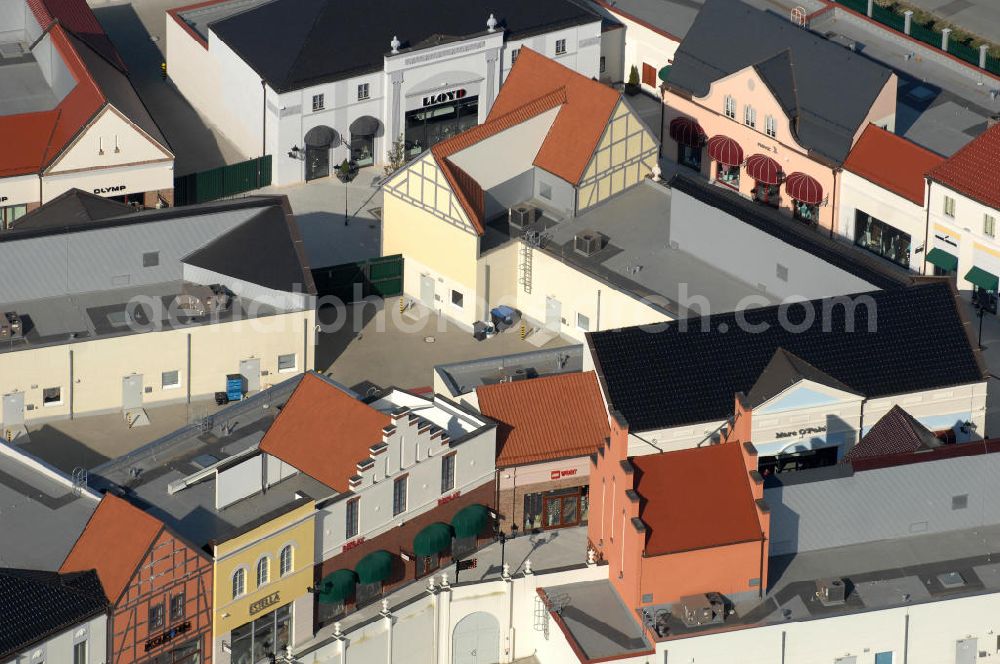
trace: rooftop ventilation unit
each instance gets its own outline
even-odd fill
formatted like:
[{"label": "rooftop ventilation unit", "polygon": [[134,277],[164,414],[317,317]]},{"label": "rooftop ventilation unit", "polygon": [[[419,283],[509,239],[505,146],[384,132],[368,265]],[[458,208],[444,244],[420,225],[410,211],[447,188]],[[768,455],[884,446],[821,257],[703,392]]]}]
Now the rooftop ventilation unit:
[{"label": "rooftop ventilation unit", "polygon": [[6,43],[0,44],[0,58],[7,59],[16,59],[21,57],[29,50],[20,42],[10,42]]},{"label": "rooftop ventilation unit", "polygon": [[824,606],[833,606],[845,604],[846,599],[846,585],[843,579],[837,578],[825,578],[816,581],[816,596]]},{"label": "rooftop ventilation unit", "polygon": [[509,209],[509,225],[515,229],[522,229],[530,225],[536,221],[537,217],[537,209],[531,206],[522,204]]},{"label": "rooftop ventilation unit", "polygon": [[576,252],[586,256],[591,256],[601,250],[605,245],[605,238],[602,234],[592,230],[584,230],[577,234],[574,239],[574,248]]},{"label": "rooftop ventilation unit", "polygon": [[680,603],[673,606],[673,612],[676,618],[683,622],[686,627],[695,627],[714,624],[724,624],[726,612],[724,598],[719,593],[711,592],[706,594],[681,597]]},{"label": "rooftop ventilation unit", "polygon": [[179,311],[188,316],[199,316],[227,311],[230,309],[232,301],[232,293],[222,285],[216,284],[205,286],[194,284],[184,284],[182,293],[174,300]]},{"label": "rooftop ventilation unit", "polygon": [[22,339],[23,335],[23,326],[20,317],[14,312],[7,312],[0,316],[0,340]]}]

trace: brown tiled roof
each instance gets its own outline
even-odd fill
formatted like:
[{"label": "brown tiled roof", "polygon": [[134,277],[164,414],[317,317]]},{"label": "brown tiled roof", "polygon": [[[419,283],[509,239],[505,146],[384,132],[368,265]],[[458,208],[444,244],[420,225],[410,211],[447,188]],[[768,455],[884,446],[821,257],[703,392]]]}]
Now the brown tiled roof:
[{"label": "brown tiled roof", "polygon": [[928,173],[930,178],[995,209],[1000,209],[1000,124],[991,127],[978,137],[967,144],[948,159]]},{"label": "brown tiled roof", "polygon": [[74,572],[95,569],[107,596],[112,603],[116,603],[125,590],[143,559],[164,527],[159,520],[122,499],[107,493],[91,517],[83,531],[61,567],[59,572]]},{"label": "brown tiled roof", "polygon": [[570,373],[486,386],[476,389],[481,413],[499,422],[497,441],[497,467],[506,467],[593,454],[609,435],[608,419],[595,373],[591,371],[583,373]]},{"label": "brown tiled roof", "polygon": [[944,158],[873,124],[869,124],[844,161],[844,168],[920,206],[924,205],[925,174],[943,162]]},{"label": "brown tiled roof", "polygon": [[369,457],[369,448],[382,441],[382,429],[390,424],[390,417],[370,407],[334,385],[311,373],[306,373],[261,441],[260,449],[290,464],[299,470],[341,493],[349,489],[349,478],[357,474],[356,463]]},{"label": "brown tiled roof", "polygon": [[929,450],[939,447],[942,443],[935,435],[897,404],[881,417],[852,449],[843,458],[842,462],[850,462],[862,459]]},{"label": "brown tiled roof", "polygon": [[645,551],[646,555],[658,555],[760,540],[763,536],[746,468],[739,443],[725,443],[709,446],[636,457],[630,459],[638,477],[634,487],[641,497],[640,518],[649,530]]}]

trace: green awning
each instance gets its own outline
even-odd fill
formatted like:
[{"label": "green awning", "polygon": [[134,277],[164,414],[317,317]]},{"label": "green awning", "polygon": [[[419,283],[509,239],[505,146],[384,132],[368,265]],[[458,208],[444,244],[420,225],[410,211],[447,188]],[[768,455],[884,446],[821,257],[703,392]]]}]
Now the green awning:
[{"label": "green awning", "polygon": [[672,65],[666,65],[659,70],[658,75],[659,80],[666,81],[670,71]]},{"label": "green awning", "polygon": [[969,272],[965,276],[965,280],[970,282],[979,287],[988,291],[997,292],[998,282],[998,277],[993,274],[975,266],[973,266]]},{"label": "green awning", "polygon": [[456,537],[461,538],[476,536],[481,532],[488,519],[489,513],[486,507],[478,504],[474,504],[466,507],[455,514],[451,521]]},{"label": "green awning", "polygon": [[926,257],[928,262],[943,270],[950,272],[956,271],[958,266],[958,258],[952,254],[938,248],[933,248],[928,253]]},{"label": "green awning", "polygon": [[450,546],[453,534],[453,530],[451,526],[440,522],[436,522],[429,525],[420,531],[415,537],[413,541],[413,546],[414,554],[418,556],[430,556],[440,553],[445,550]]},{"label": "green awning", "polygon": [[384,581],[391,576],[393,561],[393,555],[384,550],[379,550],[369,554],[360,560],[355,567],[359,582],[364,584]]},{"label": "green awning", "polygon": [[326,576],[319,585],[318,602],[328,604],[336,604],[344,602],[354,594],[355,587],[358,581],[358,576],[353,570],[345,569],[340,569]]}]

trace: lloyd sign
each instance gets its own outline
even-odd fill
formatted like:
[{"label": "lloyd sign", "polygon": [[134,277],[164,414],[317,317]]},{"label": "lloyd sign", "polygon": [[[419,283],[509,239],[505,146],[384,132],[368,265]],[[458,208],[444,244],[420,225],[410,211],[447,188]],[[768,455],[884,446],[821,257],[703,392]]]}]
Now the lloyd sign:
[{"label": "lloyd sign", "polygon": [[422,106],[429,106],[458,100],[464,98],[467,94],[467,89],[457,89],[448,92],[424,96],[422,100]]}]

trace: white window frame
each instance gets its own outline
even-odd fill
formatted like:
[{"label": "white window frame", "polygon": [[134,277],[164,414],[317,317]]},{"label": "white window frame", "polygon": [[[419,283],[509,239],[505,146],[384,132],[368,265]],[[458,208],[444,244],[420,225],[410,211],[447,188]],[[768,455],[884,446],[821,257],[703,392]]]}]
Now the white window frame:
[{"label": "white window frame", "polygon": [[557,39],[555,43],[555,55],[563,55],[567,53],[567,47],[565,38],[561,39]]},{"label": "white window frame", "polygon": [[600,56],[599,61],[599,73],[606,73],[606,56]]},{"label": "white window frame", "polygon": [[[399,478],[395,478],[393,482],[392,505],[392,516],[395,517],[403,514],[407,511],[408,505],[408,485],[409,475]],[[402,486],[402,495],[401,508],[398,512],[396,509],[397,497],[396,489],[398,486]]]},{"label": "white window frame", "polygon": [[729,118],[735,120],[736,116],[736,112],[737,104],[735,98],[731,95],[726,95],[724,99],[724,114]]},{"label": "white window frame", "polygon": [[[278,373],[291,373],[297,371],[297,353],[289,353],[285,354],[279,354],[277,360],[277,369]],[[291,356],[293,361],[292,367],[288,367],[284,368],[281,367],[282,358],[286,358]]]},{"label": "white window frame", "polygon": [[756,128],[756,111],[753,106],[748,104],[744,106],[744,124],[751,128]]},{"label": "white window frame", "polygon": [[[590,331],[590,318],[581,312],[577,312],[576,325],[578,329],[585,332]],[[586,323],[584,324],[581,323],[581,318]]]},{"label": "white window frame", "polygon": [[945,195],[943,203],[943,214],[948,217],[953,218],[955,217],[955,200],[952,196]]},{"label": "white window frame", "polygon": [[315,112],[325,110],[325,93],[318,93],[313,95],[312,96],[312,111]]},{"label": "white window frame", "polygon": [[240,567],[233,571],[231,578],[231,591],[232,599],[235,600],[246,595],[246,567]]},{"label": "white window frame", "polygon": [[995,238],[996,234],[996,220],[994,216],[989,214],[984,214],[983,233],[986,237]]},{"label": "white window frame", "polygon": [[[48,407],[53,407],[60,406],[64,404],[62,389],[62,386],[52,386],[54,387],[43,388],[42,393],[42,404],[43,408]],[[45,390],[49,390],[51,389],[59,389],[59,397],[57,400],[45,402]]]},{"label": "white window frame", "polygon": [[520,47],[516,48],[512,48],[511,51],[511,64],[513,65],[516,61],[519,55],[521,49],[520,50]]},{"label": "white window frame", "polygon": [[[350,540],[358,536],[360,532],[360,496],[348,500],[345,505],[345,539]],[[354,506],[354,514],[353,533],[350,524],[351,526],[350,512],[352,505]]]},{"label": "white window frame", "polygon": [[[181,370],[170,370],[168,371],[161,372],[161,389],[166,390],[179,389],[181,386]],[[169,373],[176,373],[177,378],[175,383],[168,384],[164,382],[164,376]]]},{"label": "white window frame", "polygon": [[[259,588],[270,583],[270,560],[269,556],[265,555],[259,558],[255,566],[255,573],[256,587]],[[264,565],[263,570],[264,572],[263,579],[261,578],[262,562]]]},{"label": "white window frame", "polygon": [[360,83],[357,87],[357,97],[358,101],[362,101],[370,99],[370,83]]},{"label": "white window frame", "polygon": [[[294,571],[294,546],[291,544],[287,544],[279,551],[279,578],[283,578]],[[287,562],[287,569],[286,566],[286,560]]]},{"label": "white window frame", "polygon": [[765,132],[769,137],[776,138],[776,119],[770,115],[765,116]]}]

